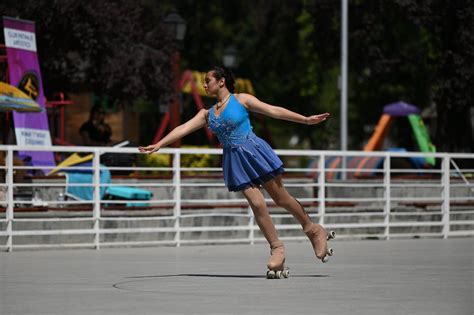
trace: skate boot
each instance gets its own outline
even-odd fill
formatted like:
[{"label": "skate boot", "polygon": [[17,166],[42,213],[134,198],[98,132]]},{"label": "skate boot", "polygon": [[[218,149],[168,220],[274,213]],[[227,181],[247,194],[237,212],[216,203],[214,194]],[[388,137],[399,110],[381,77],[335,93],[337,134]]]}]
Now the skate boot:
[{"label": "skate boot", "polygon": [[281,241],[275,241],[270,244],[271,252],[270,251],[271,256],[267,264],[268,269],[267,274],[267,279],[273,279],[288,278],[289,274],[289,270],[284,268],[285,259],[284,246]]},{"label": "skate boot", "polygon": [[332,249],[327,247],[327,241],[331,239],[335,238],[335,231],[330,231],[329,235],[321,225],[313,223],[309,227],[305,228],[304,232],[310,240],[316,256],[324,263],[325,263],[329,260],[329,256],[332,256],[334,252]]}]

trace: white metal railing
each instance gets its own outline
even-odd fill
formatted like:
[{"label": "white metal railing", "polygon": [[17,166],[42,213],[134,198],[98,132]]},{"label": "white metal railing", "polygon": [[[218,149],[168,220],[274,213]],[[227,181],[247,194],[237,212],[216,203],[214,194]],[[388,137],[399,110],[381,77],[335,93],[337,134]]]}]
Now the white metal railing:
[{"label": "white metal railing", "polygon": [[[216,165],[201,167],[183,166],[183,156],[208,154],[219,159],[221,149],[163,149],[158,153],[172,156],[172,166],[152,167],[141,165],[107,167],[112,172],[135,172],[141,175],[123,177],[115,176],[109,182],[101,183],[101,155],[107,153],[139,155],[137,148],[81,147],[34,147],[34,151],[49,151],[65,155],[72,153],[94,154],[90,166],[67,166],[63,171],[90,171],[92,183],[67,183],[62,175],[46,177],[32,176],[33,180],[15,179],[15,172],[37,172],[51,167],[17,165],[14,161],[19,152],[32,151],[32,147],[0,146],[0,157],[5,156],[0,165],[0,208],[0,244],[8,251],[18,248],[68,247],[92,247],[98,249],[103,246],[166,244],[177,246],[196,243],[225,243],[242,242],[251,243],[263,241],[250,209],[242,195],[228,192],[224,186],[220,167]],[[286,162],[285,186],[305,206],[310,216],[328,228],[337,230],[340,238],[444,237],[474,235],[474,183],[472,183],[474,154],[339,151],[277,150],[277,154]],[[284,211],[275,207],[267,197],[271,214],[283,239],[304,239],[300,226]],[[154,191],[152,200],[104,200],[100,190],[115,186],[127,186]],[[56,196],[63,196],[69,186],[91,188],[93,192],[91,200],[58,200]],[[417,169],[407,165],[407,158],[434,157],[438,166],[427,169]],[[360,164],[350,162],[364,158],[379,159],[379,166],[361,170]],[[335,160],[346,159],[346,168],[342,169]],[[21,190],[30,191],[31,198],[22,197]],[[150,179],[151,171],[158,174]],[[43,192],[38,198],[35,192]]]}]

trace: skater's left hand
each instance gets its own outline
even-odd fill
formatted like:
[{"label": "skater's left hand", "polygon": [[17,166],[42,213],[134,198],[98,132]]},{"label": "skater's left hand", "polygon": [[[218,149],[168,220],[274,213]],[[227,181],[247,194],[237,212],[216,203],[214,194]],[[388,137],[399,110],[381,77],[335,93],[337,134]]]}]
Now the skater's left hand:
[{"label": "skater's left hand", "polygon": [[308,116],[310,117],[306,117],[305,121],[307,125],[314,125],[322,122],[327,119],[327,117],[331,114],[327,113],[323,113],[323,114]]},{"label": "skater's left hand", "polygon": [[144,153],[153,154],[151,153],[157,152],[160,148],[161,147],[157,144],[153,144],[144,147],[140,147],[138,148],[139,152]]}]

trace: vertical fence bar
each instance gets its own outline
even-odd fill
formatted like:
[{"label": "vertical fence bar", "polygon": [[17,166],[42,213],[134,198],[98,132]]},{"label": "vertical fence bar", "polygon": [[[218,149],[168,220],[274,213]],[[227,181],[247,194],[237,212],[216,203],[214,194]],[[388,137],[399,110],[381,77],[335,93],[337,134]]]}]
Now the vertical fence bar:
[{"label": "vertical fence bar", "polygon": [[383,166],[384,168],[384,175],[383,179],[384,193],[384,225],[385,229],[384,236],[386,240],[390,240],[390,224],[391,202],[391,192],[390,188],[391,180],[391,171],[390,154],[386,153]]},{"label": "vertical fence bar", "polygon": [[176,150],[174,153],[173,162],[173,176],[174,196],[174,200],[175,204],[173,209],[175,222],[174,224],[175,232],[175,238],[176,246],[180,248],[181,242],[181,231],[180,227],[181,211],[181,180],[180,151]]},{"label": "vertical fence bar", "polygon": [[445,155],[442,160],[442,177],[441,175],[443,191],[442,196],[442,219],[443,227],[442,234],[444,239],[447,239],[450,231],[450,157],[447,155]]},{"label": "vertical fence bar", "polygon": [[7,251],[9,252],[13,251],[13,230],[14,208],[13,179],[13,148],[7,148],[5,161],[6,166],[6,170],[5,172],[6,176],[5,180],[7,187],[7,201],[6,216],[7,224],[6,228],[7,236],[7,244],[6,242]]},{"label": "vertical fence bar", "polygon": [[325,164],[325,158],[324,154],[320,154],[318,169],[319,167],[318,178],[319,187],[318,191],[319,213],[320,218],[319,223],[319,224],[324,225],[325,205],[325,176],[326,178],[325,169],[326,171]]},{"label": "vertical fence bar", "polygon": [[100,152],[96,148],[93,153],[93,185],[94,189],[93,200],[93,205],[94,237],[94,245],[97,250],[101,249],[100,248],[100,229],[101,207],[100,184],[101,184],[100,177]]}]

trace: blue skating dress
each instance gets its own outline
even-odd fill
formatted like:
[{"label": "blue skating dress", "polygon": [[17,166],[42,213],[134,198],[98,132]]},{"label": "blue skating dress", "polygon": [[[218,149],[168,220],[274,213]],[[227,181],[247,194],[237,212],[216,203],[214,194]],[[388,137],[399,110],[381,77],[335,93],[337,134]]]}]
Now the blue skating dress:
[{"label": "blue skating dress", "polygon": [[215,105],[208,111],[208,126],[212,132],[216,135],[223,146],[223,172],[225,184],[229,191],[240,191],[250,187],[260,186],[262,184],[284,172],[283,163],[275,153],[268,143],[254,134],[249,119],[248,111],[232,94],[226,106],[219,116],[214,115]]}]

